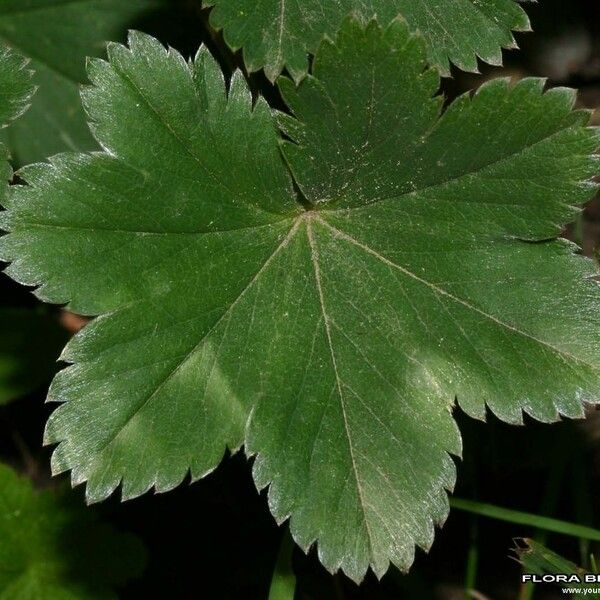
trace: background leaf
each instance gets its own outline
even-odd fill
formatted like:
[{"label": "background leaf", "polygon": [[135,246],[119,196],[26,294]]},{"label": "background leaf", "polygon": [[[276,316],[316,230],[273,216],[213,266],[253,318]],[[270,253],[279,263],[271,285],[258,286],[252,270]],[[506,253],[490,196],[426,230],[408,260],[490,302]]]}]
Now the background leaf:
[{"label": "background leaf", "polygon": [[382,24],[387,24],[399,14],[403,16],[413,31],[420,31],[426,41],[429,61],[440,69],[443,74],[449,74],[449,61],[468,71],[477,71],[477,56],[491,64],[502,64],[501,48],[516,47],[510,30],[529,30],[529,22],[525,13],[515,0],[448,0],[441,2],[434,0],[344,0],[333,2],[326,0],[310,0],[298,3],[281,0],[207,0],[204,4],[216,6],[211,15],[211,23],[217,28],[223,28],[226,40],[234,49],[243,48],[244,58],[249,70],[254,71],[264,67],[269,79],[273,79],[286,67],[296,81],[307,71],[307,52],[314,53],[323,35],[334,36],[344,18],[350,11],[357,11],[366,17],[377,16]]},{"label": "background leaf", "polygon": [[142,573],[145,561],[145,552],[139,540],[130,534],[117,533],[113,528],[96,520],[93,512],[78,505],[68,493],[52,491],[35,491],[28,480],[19,476],[7,466],[0,463],[0,598],[15,600],[72,600],[116,598],[111,588],[120,585]]},{"label": "background leaf", "polygon": [[[27,61],[21,56],[13,52],[5,46],[0,44],[0,128],[5,128],[15,119],[25,112],[34,93],[34,87],[32,83],[33,72],[27,68]],[[8,183],[12,178],[12,170],[7,162],[8,156],[8,151],[4,144],[0,142],[0,178],[0,198],[5,198]]]},{"label": "background leaf", "polygon": [[[55,371],[55,362],[61,347],[67,340],[66,332],[54,321],[42,313],[20,308],[11,308],[1,307],[0,312],[0,405],[32,391],[49,379]],[[33,95],[34,89],[32,82],[33,72],[28,68],[27,61],[21,56],[2,46],[0,50],[0,123],[3,128],[25,112]],[[12,178],[12,171],[6,161],[6,149],[2,145],[3,166],[2,198],[5,196],[8,180]]]},{"label": "background leaf", "polygon": [[6,46],[0,46],[0,125],[5,128],[11,121],[23,114],[27,108],[34,91],[32,80],[32,71],[27,68],[27,61],[21,56],[12,52]]},{"label": "background leaf", "polygon": [[106,40],[122,39],[127,29],[154,9],[165,4],[168,0],[1,0],[0,5],[0,40],[30,60],[35,73],[35,83],[39,88],[30,110],[7,134],[7,142],[14,161],[20,165],[38,161],[63,150],[87,150],[97,147],[88,129],[79,94],[79,85],[85,82],[85,57],[103,54]]}]

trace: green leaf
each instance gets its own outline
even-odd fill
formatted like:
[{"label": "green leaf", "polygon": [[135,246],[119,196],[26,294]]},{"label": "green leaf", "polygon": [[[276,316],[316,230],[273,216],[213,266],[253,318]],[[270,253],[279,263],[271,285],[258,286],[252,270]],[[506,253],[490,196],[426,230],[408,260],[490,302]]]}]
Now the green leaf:
[{"label": "green leaf", "polygon": [[[12,52],[0,43],[0,129],[6,128],[12,121],[24,113],[34,92],[34,88],[31,82],[33,72],[26,68],[27,63],[24,58]],[[2,142],[0,142],[0,202],[4,203],[8,187],[8,182],[13,178],[13,172],[8,162],[9,155],[8,150]]]},{"label": "green leaf", "polygon": [[103,52],[106,40],[123,38],[127,28],[154,8],[164,4],[163,0],[1,0],[0,5],[0,41],[30,59],[35,73],[35,83],[39,89],[28,113],[7,134],[7,141],[14,161],[21,165],[40,160],[60,151],[94,149],[96,144],[87,126],[79,95],[79,84],[85,81],[85,60],[87,56],[97,56]]},{"label": "green leaf", "polygon": [[521,538],[516,541],[521,543],[513,549],[519,560],[523,565],[527,573],[536,574],[556,573],[582,575],[586,572],[584,569],[578,567],[573,563],[558,555],[534,540],[526,538]]},{"label": "green leaf", "polygon": [[[0,406],[35,389],[48,380],[55,371],[55,362],[60,348],[67,340],[66,332],[56,323],[41,313],[22,309],[0,308]],[[5,127],[25,112],[32,97],[34,90],[32,83],[33,72],[27,68],[27,61],[0,44],[0,127]],[[6,148],[0,144],[2,179],[0,195],[4,200],[12,172],[6,160]]]},{"label": "green leaf", "polygon": [[[32,81],[33,72],[27,68],[27,61],[21,56],[15,53],[0,43],[0,129],[6,128],[12,121],[23,114],[27,108],[35,90]],[[4,201],[8,184],[13,175],[12,170],[7,162],[8,152],[4,144],[0,143],[0,200]]]},{"label": "green leaf", "polygon": [[41,312],[25,309],[2,307],[0,311],[0,405],[5,404],[35,390],[48,382],[56,371],[56,361],[61,349],[68,340],[68,333],[51,317]]},{"label": "green leaf", "polygon": [[412,30],[421,32],[426,43],[428,60],[446,75],[450,73],[449,61],[466,71],[477,71],[477,57],[491,64],[498,65],[502,63],[501,48],[516,48],[511,31],[529,31],[529,19],[516,0],[451,0],[347,0],[306,0],[300,3],[281,0],[204,0],[205,5],[214,6],[211,16],[212,26],[224,30],[225,41],[234,49],[242,48],[248,69],[254,71],[264,67],[267,77],[273,80],[285,67],[296,81],[305,74],[308,66],[307,53],[314,53],[324,35],[333,36],[348,13],[355,10],[368,17],[376,15],[382,23],[388,23],[400,14],[404,17]]},{"label": "green leaf", "polygon": [[133,535],[120,533],[98,520],[90,509],[80,506],[64,492],[34,490],[30,481],[19,476],[7,466],[0,464],[0,599],[5,600],[101,600],[116,597],[112,589],[140,575],[144,568],[145,552],[139,540]]},{"label": "green leaf", "polygon": [[442,114],[436,72],[425,69],[426,48],[399,20],[384,28],[347,19],[335,43],[325,41],[315,57],[314,70],[297,88],[285,78],[279,84],[294,116],[277,116],[287,141],[278,140],[271,112],[260,97],[254,107],[243,79],[236,73],[227,94],[219,68],[204,50],[191,65],[147,36],[132,34],[128,48],[111,44],[108,62],[91,61],[85,103],[104,154],[63,155],[21,171],[29,186],[14,186],[2,224],[13,233],[0,239],[0,256],[11,262],[8,272],[48,302],[67,303],[74,312],[99,316],[69,343],[62,357],[72,364],[55,377],[48,399],[62,403],[47,424],[46,442],[59,444],[53,456],[54,472],[71,469],[74,483],[87,482],[87,499],[100,501],[121,485],[123,499],[176,487],[189,471],[196,480],[215,468],[227,448],[255,455],[254,476],[259,489],[269,485],[269,507],[279,523],[289,518],[292,536],[305,551],[318,540],[320,561],[331,571],[340,568],[358,582],[370,566],[381,577],[390,561],[405,571],[412,563],[415,545],[427,549],[448,512],[447,493],[456,480],[452,454],[461,454],[460,436],[451,414],[456,401],[470,416],[485,418],[486,406],[505,421],[520,423],[523,412],[544,421],[583,416],[582,403],[600,397],[600,297],[594,264],[574,254],[574,246],[554,237],[595,189],[597,132],[586,128],[588,113],[572,112],[573,92],[559,88],[543,93],[541,80],[527,79],[511,88],[506,80],[490,81],[474,97],[462,96]]},{"label": "green leaf", "polygon": [[598,589],[598,585],[594,583],[585,584],[585,576],[588,572],[532,539],[523,538],[516,540],[517,544],[513,550],[523,566],[525,573],[541,575],[550,574],[575,575],[580,579],[581,583],[558,584],[563,588],[568,588],[572,590],[580,589],[582,593],[572,593],[570,597],[578,599],[589,598],[596,600],[600,599],[600,594],[594,592]]},{"label": "green leaf", "polygon": [[32,83],[32,72],[27,68],[27,61],[22,57],[10,51],[7,47],[0,45],[0,127],[4,128],[12,121],[23,114],[27,108],[34,91]]}]

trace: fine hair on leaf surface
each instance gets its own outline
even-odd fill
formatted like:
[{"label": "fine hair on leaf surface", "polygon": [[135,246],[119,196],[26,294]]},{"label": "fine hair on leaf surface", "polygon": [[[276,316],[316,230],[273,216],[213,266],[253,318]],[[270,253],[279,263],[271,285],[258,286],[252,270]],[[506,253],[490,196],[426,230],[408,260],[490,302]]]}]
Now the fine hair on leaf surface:
[{"label": "fine hair on leaf surface", "polygon": [[73,484],[86,483],[87,500],[100,502],[120,486],[123,499],[173,489],[190,473],[195,481],[217,467],[227,449],[254,456],[253,473],[258,489],[268,487],[269,508],[279,524],[289,518],[292,537],[305,551],[315,542],[323,565],[361,582],[369,567],[380,578],[392,563],[406,572],[412,564],[416,545],[427,550],[448,513],[447,491],[454,487],[462,440],[452,414],[456,404],[471,417],[483,419],[487,409],[508,423],[521,423],[524,412],[543,422],[583,415],[583,404],[600,398],[600,297],[595,266],[558,235],[596,188],[598,132],[588,127],[589,114],[573,110],[574,92],[560,88],[544,91],[543,79],[493,80],[442,109],[437,71],[427,68],[427,44],[399,18],[384,26],[355,16],[345,19],[337,36],[320,44],[311,72],[297,84],[283,76],[277,83],[291,114],[274,113],[260,96],[254,104],[243,77],[236,72],[227,91],[220,68],[203,48],[191,63],[146,35],[132,31],[128,45],[109,44],[107,61],[91,60],[83,100],[102,154],[63,154],[19,172],[26,185],[13,186],[1,218],[0,258],[11,263],[6,272],[48,302],[65,303],[75,312],[97,317],[70,341],[61,357],[71,364],[54,378],[48,400],[61,403],[47,422],[45,443],[58,444],[51,463],[55,473],[71,470]]}]

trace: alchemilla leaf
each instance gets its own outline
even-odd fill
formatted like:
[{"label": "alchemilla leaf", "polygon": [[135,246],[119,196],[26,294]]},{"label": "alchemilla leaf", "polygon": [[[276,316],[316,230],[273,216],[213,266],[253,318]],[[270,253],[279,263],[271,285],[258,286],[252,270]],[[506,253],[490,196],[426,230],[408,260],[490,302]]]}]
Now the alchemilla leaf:
[{"label": "alchemilla leaf", "polygon": [[285,67],[296,80],[306,73],[308,65],[307,54],[315,51],[324,35],[334,36],[345,16],[353,10],[367,16],[377,16],[382,23],[388,23],[401,14],[413,31],[419,31],[424,37],[429,62],[439,68],[443,74],[449,74],[450,62],[467,71],[477,71],[477,58],[496,65],[502,62],[501,48],[516,48],[512,31],[529,31],[529,19],[517,0],[382,0],[306,0],[300,3],[283,0],[205,0],[205,4],[212,6],[211,23],[218,28],[223,28],[225,39],[234,49],[243,48],[245,62],[251,71],[264,67],[267,77],[274,79]]},{"label": "alchemilla leaf", "polygon": [[30,481],[18,475],[7,466],[0,463],[0,598],[9,600],[105,600],[117,598],[112,589],[141,574],[145,560],[145,551],[140,541],[131,534],[120,533],[98,520],[90,510],[80,506],[63,491],[35,490]]},{"label": "alchemilla leaf", "polygon": [[28,67],[27,61],[21,56],[13,52],[5,46],[0,45],[0,127],[4,128],[15,119],[23,114],[27,108],[34,91],[32,80],[33,73]]},{"label": "alchemilla leaf", "polygon": [[106,40],[124,38],[126,31],[155,8],[166,4],[166,0],[1,0],[0,5],[0,42],[6,44],[31,60],[38,92],[29,111],[5,137],[14,161],[21,165],[41,160],[57,152],[68,150],[89,150],[97,147],[89,130],[79,96],[79,85],[86,81],[85,64],[86,56],[96,56],[103,52]]},{"label": "alchemilla leaf", "polygon": [[[33,72],[28,66],[27,60],[0,43],[0,129],[4,129],[27,110],[35,89],[32,82]],[[9,153],[5,145],[0,142],[0,198],[4,201],[9,182],[14,174],[8,162]]]},{"label": "alchemilla leaf", "polygon": [[[55,370],[56,360],[60,348],[67,340],[66,332],[53,320],[43,313],[26,309],[4,307],[0,308],[0,405],[7,403],[37,388],[50,379]],[[4,129],[25,112],[31,101],[35,89],[32,80],[34,74],[25,58],[0,45],[0,128]],[[4,201],[13,172],[7,160],[9,151],[0,143],[0,167],[1,171],[0,196]]]},{"label": "alchemilla leaf", "polygon": [[573,246],[555,237],[593,192],[598,135],[586,126],[588,114],[572,111],[573,92],[560,88],[544,92],[541,80],[490,81],[473,96],[460,97],[442,114],[438,74],[426,68],[426,46],[397,19],[385,28],[348,19],[335,40],[322,43],[311,72],[297,87],[287,78],[278,83],[292,114],[275,116],[260,97],[254,106],[243,79],[236,73],[227,92],[219,68],[204,50],[191,65],[147,36],[132,34],[128,48],[112,44],[108,62],[91,61],[84,100],[103,154],[61,156],[21,171],[28,185],[14,187],[1,222],[11,233],[1,239],[1,258],[13,262],[7,271],[47,301],[68,304],[75,312],[99,316],[69,343],[62,357],[72,364],[56,376],[48,397],[62,403],[47,424],[46,442],[56,444],[53,471],[71,470],[74,484],[86,481],[89,500],[103,500],[121,484],[124,499],[177,486],[190,470],[195,480],[216,467],[227,448],[255,455],[254,474],[258,487],[269,486],[269,505],[279,523],[289,518],[293,537],[305,549],[317,541],[322,564],[360,581],[369,567],[380,577],[391,563],[408,570],[416,547],[428,548],[448,511],[447,491],[453,487],[461,440],[451,413],[456,401],[470,415],[483,419],[487,407],[506,422],[519,423],[524,412],[543,421],[582,416],[583,404],[600,398],[600,296],[594,264],[574,254]]}]

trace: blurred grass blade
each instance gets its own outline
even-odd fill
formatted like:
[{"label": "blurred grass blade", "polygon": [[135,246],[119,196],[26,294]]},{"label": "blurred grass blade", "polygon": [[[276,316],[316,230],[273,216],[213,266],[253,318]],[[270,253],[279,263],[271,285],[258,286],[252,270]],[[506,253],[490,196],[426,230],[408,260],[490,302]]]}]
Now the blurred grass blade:
[{"label": "blurred grass blade", "polygon": [[557,533],[596,541],[600,541],[600,530],[539,515],[503,508],[495,505],[459,498],[450,498],[450,504],[452,508],[476,514],[487,517],[533,528],[536,528]]}]

